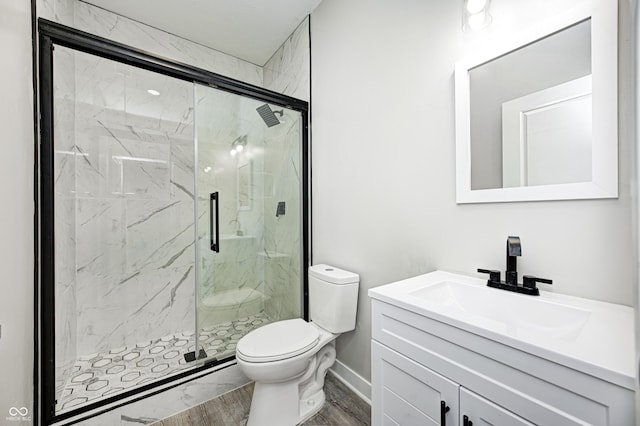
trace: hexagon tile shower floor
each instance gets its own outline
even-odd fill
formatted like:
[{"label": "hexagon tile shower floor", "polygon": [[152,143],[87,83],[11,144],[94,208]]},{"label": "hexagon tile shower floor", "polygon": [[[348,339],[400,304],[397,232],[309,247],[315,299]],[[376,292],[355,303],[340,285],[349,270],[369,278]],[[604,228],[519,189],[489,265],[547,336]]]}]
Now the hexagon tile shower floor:
[{"label": "hexagon tile shower floor", "polygon": [[[195,332],[188,331],[128,346],[113,349],[106,353],[99,353],[81,357],[71,367],[70,375],[62,390],[57,402],[57,410],[58,414],[105,397],[108,397],[177,373],[191,367],[194,363],[187,363],[184,358],[184,354],[195,349]],[[249,331],[269,322],[267,316],[261,313],[204,329],[200,332],[202,345],[209,357],[216,356],[220,359],[234,355],[237,341]]]}]

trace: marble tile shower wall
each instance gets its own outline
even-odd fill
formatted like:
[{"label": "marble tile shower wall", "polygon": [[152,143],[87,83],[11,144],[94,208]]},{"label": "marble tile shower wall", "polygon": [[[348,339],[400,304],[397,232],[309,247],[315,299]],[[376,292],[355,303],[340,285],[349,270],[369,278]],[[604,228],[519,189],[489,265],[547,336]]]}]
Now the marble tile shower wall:
[{"label": "marble tile shower wall", "polygon": [[105,10],[77,0],[37,0],[38,16],[131,46],[165,57],[201,68],[252,84],[263,86],[263,71],[261,67],[212,49],[143,24]]},{"label": "marble tile shower wall", "polygon": [[274,54],[264,66],[263,77],[265,88],[297,98],[308,101],[310,100],[310,61],[309,48],[310,44],[309,27],[309,18],[307,17],[292,34]]},{"label": "marble tile shower wall", "polygon": [[37,0],[37,8],[38,16],[157,54],[239,80],[307,101],[310,101],[310,91],[309,18],[307,17],[284,43],[262,67],[189,41],[77,0]]},{"label": "marble tile shower wall", "polygon": [[[76,79],[75,95],[76,205],[76,251],[77,351],[79,355],[100,352],[193,328],[194,267],[193,178],[193,89],[191,84],[81,53],[75,53]],[[146,87],[156,88],[163,95],[157,98],[146,93]]]}]

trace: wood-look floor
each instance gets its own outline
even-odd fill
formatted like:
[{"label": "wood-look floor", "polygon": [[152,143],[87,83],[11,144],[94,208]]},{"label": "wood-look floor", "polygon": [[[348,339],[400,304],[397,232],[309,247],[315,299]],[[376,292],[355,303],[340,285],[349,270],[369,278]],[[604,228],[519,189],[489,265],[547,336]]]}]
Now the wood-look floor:
[{"label": "wood-look floor", "polygon": [[[253,391],[253,382],[242,387],[156,423],[151,426],[193,426],[218,425],[225,426],[246,425]],[[355,394],[329,372],[326,377],[325,388],[326,402],[320,412],[301,425],[307,426],[370,426],[370,406]]]}]

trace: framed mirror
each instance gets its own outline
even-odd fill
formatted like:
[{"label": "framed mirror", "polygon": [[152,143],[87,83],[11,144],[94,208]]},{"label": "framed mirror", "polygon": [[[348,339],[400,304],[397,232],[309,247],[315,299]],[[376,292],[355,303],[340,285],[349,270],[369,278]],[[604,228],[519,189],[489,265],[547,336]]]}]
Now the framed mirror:
[{"label": "framed mirror", "polygon": [[617,0],[593,0],[513,37],[501,40],[486,51],[460,61],[455,69],[456,105],[456,203],[470,203],[603,198],[618,197],[617,75]]}]

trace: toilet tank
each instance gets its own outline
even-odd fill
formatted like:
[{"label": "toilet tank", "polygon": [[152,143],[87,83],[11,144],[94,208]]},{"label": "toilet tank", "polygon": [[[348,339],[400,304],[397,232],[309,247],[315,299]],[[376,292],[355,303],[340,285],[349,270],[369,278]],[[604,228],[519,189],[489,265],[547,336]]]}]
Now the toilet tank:
[{"label": "toilet tank", "polygon": [[309,296],[310,320],[324,329],[332,333],[341,333],[355,329],[359,281],[359,275],[355,273],[324,264],[320,264],[309,267]]}]

